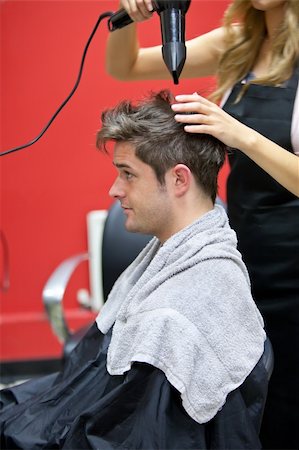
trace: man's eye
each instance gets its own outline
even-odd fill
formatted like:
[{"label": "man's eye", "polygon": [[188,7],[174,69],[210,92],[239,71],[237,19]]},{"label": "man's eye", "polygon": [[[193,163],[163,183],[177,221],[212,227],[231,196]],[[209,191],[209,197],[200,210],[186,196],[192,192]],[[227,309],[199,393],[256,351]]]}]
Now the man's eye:
[{"label": "man's eye", "polygon": [[129,172],[125,171],[125,176],[127,180],[131,179],[133,176],[133,174]]}]

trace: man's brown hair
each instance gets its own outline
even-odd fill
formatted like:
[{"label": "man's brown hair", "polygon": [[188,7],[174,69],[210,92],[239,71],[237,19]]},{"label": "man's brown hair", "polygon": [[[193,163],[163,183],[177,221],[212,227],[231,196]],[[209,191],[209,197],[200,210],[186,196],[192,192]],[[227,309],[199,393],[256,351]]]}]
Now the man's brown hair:
[{"label": "man's brown hair", "polygon": [[158,93],[151,93],[149,97],[135,104],[129,101],[123,101],[115,107],[102,112],[102,126],[97,135],[96,147],[107,152],[106,143],[111,140],[118,142],[122,141],[129,142],[135,149],[135,155],[141,160],[152,167],[159,182],[163,185],[166,171],[180,163],[185,164],[191,171],[202,190],[211,197],[214,203],[217,192],[217,181],[218,173],[224,162],[225,158],[226,146],[219,140],[207,134],[188,133],[184,131],[184,125],[174,119],[175,112],[170,108],[175,99],[167,89]]}]

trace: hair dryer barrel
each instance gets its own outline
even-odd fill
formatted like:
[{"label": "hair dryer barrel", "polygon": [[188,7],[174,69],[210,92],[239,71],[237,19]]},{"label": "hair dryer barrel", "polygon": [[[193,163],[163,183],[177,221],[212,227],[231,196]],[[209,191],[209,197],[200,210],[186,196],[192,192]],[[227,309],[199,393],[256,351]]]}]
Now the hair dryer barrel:
[{"label": "hair dryer barrel", "polygon": [[161,29],[162,39],[162,53],[163,59],[167,67],[173,78],[174,83],[178,84],[180,75],[184,65],[186,58],[185,35],[185,17],[181,10],[171,8],[160,12]]}]

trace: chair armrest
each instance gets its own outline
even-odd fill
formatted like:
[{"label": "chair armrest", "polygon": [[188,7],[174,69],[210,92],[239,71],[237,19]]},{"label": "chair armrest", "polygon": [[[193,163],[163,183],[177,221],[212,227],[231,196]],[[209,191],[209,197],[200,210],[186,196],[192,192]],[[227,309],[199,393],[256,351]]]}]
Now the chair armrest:
[{"label": "chair armrest", "polygon": [[267,374],[268,378],[268,382],[270,379],[273,371],[274,365],[274,354],[272,345],[270,339],[267,337],[265,341],[264,346],[265,347],[264,352],[262,356],[263,361]]},{"label": "chair armrest", "polygon": [[69,258],[61,263],[54,271],[46,283],[42,292],[42,299],[52,328],[54,333],[58,338],[60,342],[64,342],[71,335],[66,322],[62,302],[70,277],[81,262],[88,260],[88,253],[79,254]]}]

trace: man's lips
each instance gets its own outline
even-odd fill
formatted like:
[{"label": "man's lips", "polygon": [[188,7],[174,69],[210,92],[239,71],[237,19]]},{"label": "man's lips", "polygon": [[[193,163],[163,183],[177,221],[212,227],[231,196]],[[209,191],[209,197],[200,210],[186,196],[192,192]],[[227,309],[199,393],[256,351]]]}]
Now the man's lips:
[{"label": "man's lips", "polygon": [[124,205],[121,205],[122,208],[125,214],[126,213],[131,210],[133,209],[129,207]]}]

